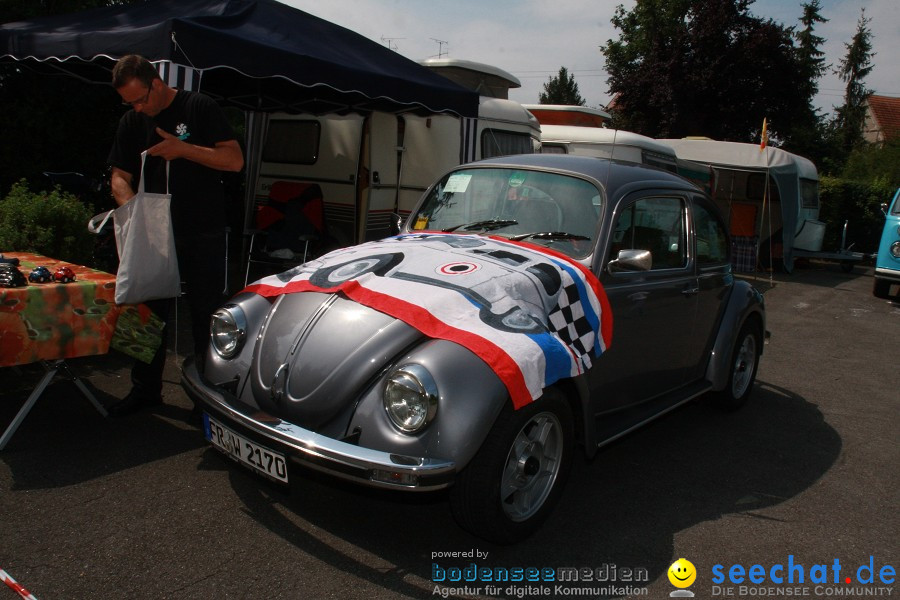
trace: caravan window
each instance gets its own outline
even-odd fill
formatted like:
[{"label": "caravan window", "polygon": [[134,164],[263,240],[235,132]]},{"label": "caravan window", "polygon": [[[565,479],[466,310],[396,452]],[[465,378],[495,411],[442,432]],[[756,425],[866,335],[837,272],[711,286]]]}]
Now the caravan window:
[{"label": "caravan window", "polygon": [[801,204],[803,208],[811,209],[815,209],[819,207],[817,180],[800,179]]},{"label": "caravan window", "polygon": [[481,147],[481,158],[484,159],[493,157],[527,153],[533,153],[533,146],[530,134],[516,132],[492,129],[487,129],[482,132]]},{"label": "caravan window", "polygon": [[317,121],[309,120],[272,120],[269,125],[261,161],[266,162],[305,165],[315,164],[318,156],[321,125]]}]

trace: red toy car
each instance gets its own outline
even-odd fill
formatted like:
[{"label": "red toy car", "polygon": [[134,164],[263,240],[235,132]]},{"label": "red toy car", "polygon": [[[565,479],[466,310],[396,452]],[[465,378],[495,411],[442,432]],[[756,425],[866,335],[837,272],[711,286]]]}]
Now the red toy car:
[{"label": "red toy car", "polygon": [[67,283],[74,282],[76,278],[75,274],[70,267],[62,266],[54,273],[54,277],[55,281],[63,283]]}]

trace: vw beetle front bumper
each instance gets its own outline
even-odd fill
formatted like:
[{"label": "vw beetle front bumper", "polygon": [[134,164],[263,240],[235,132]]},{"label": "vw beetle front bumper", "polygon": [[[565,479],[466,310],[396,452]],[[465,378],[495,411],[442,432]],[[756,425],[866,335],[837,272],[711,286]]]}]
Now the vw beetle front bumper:
[{"label": "vw beetle front bumper", "polygon": [[214,384],[203,377],[192,358],[188,358],[183,365],[182,386],[197,406],[224,424],[266,446],[283,453],[291,462],[339,477],[374,487],[423,491],[445,488],[452,483],[456,474],[456,464],[452,461],[402,455],[369,449],[344,441],[337,440],[308,430],[264,412],[241,401],[223,387]]}]

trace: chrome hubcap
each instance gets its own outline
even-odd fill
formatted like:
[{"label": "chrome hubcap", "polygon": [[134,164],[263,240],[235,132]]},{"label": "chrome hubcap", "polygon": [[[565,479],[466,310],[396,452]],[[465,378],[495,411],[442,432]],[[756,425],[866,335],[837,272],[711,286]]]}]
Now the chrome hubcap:
[{"label": "chrome hubcap", "polygon": [[501,481],[500,496],[502,507],[505,513],[511,520],[519,522],[530,518],[541,508],[552,490],[559,472],[563,450],[563,439],[561,423],[553,413],[545,412],[532,417],[519,432],[514,440],[506,461]]},{"label": "chrome hubcap", "polygon": [[750,384],[755,365],[756,357],[756,341],[754,335],[747,335],[744,339],[736,355],[733,375],[732,380],[732,392],[735,398],[743,396]]}]

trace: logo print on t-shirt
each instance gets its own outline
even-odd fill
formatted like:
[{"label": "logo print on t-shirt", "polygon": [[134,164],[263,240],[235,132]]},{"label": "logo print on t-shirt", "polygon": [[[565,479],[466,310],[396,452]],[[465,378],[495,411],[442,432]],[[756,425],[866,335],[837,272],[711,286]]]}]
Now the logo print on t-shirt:
[{"label": "logo print on t-shirt", "polygon": [[188,131],[187,125],[183,123],[180,123],[176,126],[175,131],[178,139],[183,141],[189,138],[190,134]]}]

